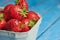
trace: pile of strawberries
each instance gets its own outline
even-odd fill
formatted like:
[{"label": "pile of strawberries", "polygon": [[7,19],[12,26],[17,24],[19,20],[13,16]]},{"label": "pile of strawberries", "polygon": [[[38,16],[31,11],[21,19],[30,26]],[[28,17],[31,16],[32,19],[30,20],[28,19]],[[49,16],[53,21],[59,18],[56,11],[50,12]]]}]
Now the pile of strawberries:
[{"label": "pile of strawberries", "polygon": [[15,3],[16,4],[9,4],[5,6],[3,11],[0,11],[0,30],[4,30],[18,32],[26,32],[30,30],[36,23],[40,18],[36,12],[30,11],[29,11],[27,2],[25,1],[27,0],[16,0]]}]

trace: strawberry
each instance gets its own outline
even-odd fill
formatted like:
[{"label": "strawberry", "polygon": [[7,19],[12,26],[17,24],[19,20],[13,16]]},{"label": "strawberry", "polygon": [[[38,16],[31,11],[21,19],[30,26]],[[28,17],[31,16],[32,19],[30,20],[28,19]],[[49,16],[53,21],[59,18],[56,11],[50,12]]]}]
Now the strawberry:
[{"label": "strawberry", "polygon": [[13,4],[9,4],[5,6],[4,11],[4,17],[7,22],[10,18],[11,19],[9,12],[9,9],[14,6]]},{"label": "strawberry", "polygon": [[6,24],[6,21],[4,20],[0,20],[0,30],[4,28]]},{"label": "strawberry", "polygon": [[20,7],[18,6],[15,6],[11,7],[9,11],[11,12],[9,12],[12,19],[13,18],[19,20],[24,19],[25,16],[26,18],[26,14],[27,14],[25,10],[26,9],[20,9]]},{"label": "strawberry", "polygon": [[6,30],[10,31],[19,32],[21,31],[20,25],[20,21],[19,21],[15,19],[12,19],[8,21],[6,26],[5,29]]},{"label": "strawberry", "polygon": [[40,17],[39,18],[38,14],[32,11],[29,11],[27,15],[27,17],[28,19],[38,21]]},{"label": "strawberry", "polygon": [[12,31],[17,32],[25,32],[29,30],[29,27],[24,24],[22,24],[22,22],[15,19],[12,19],[8,21],[6,26],[4,30]]},{"label": "strawberry", "polygon": [[32,28],[36,23],[36,21],[35,20],[31,20],[26,18],[20,21],[22,22],[22,23],[28,26],[30,27],[28,28]]},{"label": "strawberry", "polygon": [[12,4],[9,4],[5,6],[4,11],[4,12],[8,12],[11,7],[15,5]]},{"label": "strawberry", "polygon": [[0,12],[0,31],[4,26],[5,28],[6,22],[3,17],[3,14],[4,13]]},{"label": "strawberry", "polygon": [[26,1],[27,0],[17,0],[15,1],[16,5],[20,5],[18,6],[26,8],[27,11],[28,9],[28,5]]}]

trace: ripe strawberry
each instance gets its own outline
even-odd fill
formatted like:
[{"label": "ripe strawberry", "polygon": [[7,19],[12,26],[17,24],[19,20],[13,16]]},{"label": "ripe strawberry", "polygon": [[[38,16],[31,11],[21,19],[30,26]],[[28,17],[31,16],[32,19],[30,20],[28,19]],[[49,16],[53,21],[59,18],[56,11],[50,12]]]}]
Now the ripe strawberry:
[{"label": "ripe strawberry", "polygon": [[28,5],[26,1],[27,0],[16,0],[16,5],[20,5],[18,6],[26,8],[27,11],[28,9]]},{"label": "ripe strawberry", "polygon": [[9,9],[15,5],[12,4],[7,4],[9,5],[5,6],[4,11],[4,17],[7,22],[10,18],[11,19],[9,12]]},{"label": "ripe strawberry", "polygon": [[5,28],[6,22],[5,20],[0,20],[0,30],[3,29],[4,26]]},{"label": "ripe strawberry", "polygon": [[9,4],[5,6],[4,11],[4,12],[8,12],[11,7],[15,5],[12,4]]},{"label": "ripe strawberry", "polygon": [[6,26],[5,29],[6,30],[10,31],[19,32],[21,31],[20,25],[20,21],[19,21],[15,19],[12,19],[8,21]]},{"label": "ripe strawberry", "polygon": [[40,17],[39,18],[38,14],[32,11],[29,11],[27,15],[27,17],[28,19],[38,21]]},{"label": "ripe strawberry", "polygon": [[3,17],[3,13],[0,12],[0,31],[4,26],[5,28],[6,22]]},{"label": "ripe strawberry", "polygon": [[30,27],[28,28],[32,28],[36,23],[36,21],[35,20],[31,20],[26,18],[26,19],[21,20],[22,23],[28,26]]},{"label": "ripe strawberry", "polygon": [[10,16],[15,19],[19,20],[24,19],[25,16],[26,18],[26,13],[25,9],[20,9],[20,7],[18,6],[13,6],[15,7],[11,7],[9,11],[10,11]]},{"label": "ripe strawberry", "polygon": [[8,21],[7,24],[5,28],[5,30],[17,32],[25,32],[29,30],[29,27],[24,24],[23,24],[19,21],[15,19],[12,19]]},{"label": "ripe strawberry", "polygon": [[24,19],[22,19],[21,22],[26,25],[28,25],[28,24],[30,20],[26,18]]}]

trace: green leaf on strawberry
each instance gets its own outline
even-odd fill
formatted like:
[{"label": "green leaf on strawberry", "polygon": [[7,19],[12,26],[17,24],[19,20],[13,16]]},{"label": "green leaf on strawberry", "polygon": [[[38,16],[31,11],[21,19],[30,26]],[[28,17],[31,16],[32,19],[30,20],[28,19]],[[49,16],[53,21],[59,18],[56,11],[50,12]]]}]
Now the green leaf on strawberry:
[{"label": "green leaf on strawberry", "polygon": [[1,20],[5,19],[3,17],[3,13],[1,13],[0,16],[0,20]]},{"label": "green leaf on strawberry", "polygon": [[20,10],[21,13],[19,13],[23,15],[23,17],[28,17],[26,15],[28,11],[27,11],[25,7],[24,7],[21,9]]},{"label": "green leaf on strawberry", "polygon": [[3,14],[1,12],[0,17],[3,17]]},{"label": "green leaf on strawberry", "polygon": [[28,24],[28,25],[31,29],[36,23],[36,21],[35,20],[31,20]]}]

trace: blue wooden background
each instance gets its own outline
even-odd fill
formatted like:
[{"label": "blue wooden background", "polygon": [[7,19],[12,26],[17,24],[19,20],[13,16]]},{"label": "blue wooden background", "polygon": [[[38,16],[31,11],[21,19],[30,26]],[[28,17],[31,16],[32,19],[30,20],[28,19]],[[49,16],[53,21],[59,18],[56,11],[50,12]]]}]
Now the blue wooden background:
[{"label": "blue wooden background", "polygon": [[[42,17],[42,22],[39,28],[36,40],[60,40],[60,0],[27,0],[27,1],[29,5],[29,10],[32,10],[39,13]],[[0,6],[4,7],[6,5],[10,3],[13,3],[14,5],[14,0],[0,0]],[[7,1],[8,1],[8,2],[7,3]]]}]

